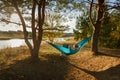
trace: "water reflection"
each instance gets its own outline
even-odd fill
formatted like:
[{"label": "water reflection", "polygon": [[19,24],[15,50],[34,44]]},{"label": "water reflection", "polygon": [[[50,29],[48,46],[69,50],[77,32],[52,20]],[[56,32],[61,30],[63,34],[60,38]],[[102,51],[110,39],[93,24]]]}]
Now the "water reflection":
[{"label": "water reflection", "polygon": [[[25,39],[12,39],[8,40],[0,40],[0,49],[2,49],[12,47],[17,47],[26,45],[25,41],[23,40]],[[31,43],[31,40],[30,41]]]}]

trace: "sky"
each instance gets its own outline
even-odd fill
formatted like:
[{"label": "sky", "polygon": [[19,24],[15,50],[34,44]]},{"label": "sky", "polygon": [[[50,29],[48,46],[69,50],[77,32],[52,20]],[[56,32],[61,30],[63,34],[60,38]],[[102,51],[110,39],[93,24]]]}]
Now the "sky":
[{"label": "sky", "polygon": [[[24,30],[22,28],[22,26],[13,24],[12,23],[8,24],[2,23],[0,21],[0,31],[13,31],[22,30],[20,31]],[[69,33],[73,32],[73,28],[74,29],[76,24],[76,20],[74,19],[71,20],[65,23],[70,26],[68,27],[70,28],[69,31],[64,31]],[[17,14],[13,14],[12,13],[11,18],[10,20],[14,22],[14,21],[19,23],[20,21],[20,20]],[[116,0],[111,0],[109,1],[114,2]],[[29,31],[31,30],[29,29],[28,29]],[[77,14],[72,14],[75,15]],[[72,11],[72,13],[73,13],[73,12]],[[74,11],[74,13],[75,13],[75,12]],[[70,14],[70,13],[69,12],[69,14]],[[79,13],[78,12],[78,14],[79,14]],[[67,13],[67,15],[68,15],[68,14]]]},{"label": "sky", "polygon": [[[13,24],[11,23],[7,24],[3,22],[1,22],[0,25],[0,31],[15,31],[19,30],[23,31],[22,26],[20,25]],[[67,22],[66,21],[66,25],[69,25],[70,27],[69,26],[70,30],[64,32],[71,33],[72,33],[74,28],[75,28],[75,23],[76,23],[75,19],[73,19],[71,20]],[[12,14],[10,20],[10,21],[18,23],[20,22],[19,16],[16,14]],[[30,31],[30,29],[26,29],[29,31]]]},{"label": "sky", "polygon": [[[1,22],[0,25],[0,31],[13,31],[22,30],[22,27],[15,24],[14,24],[11,23],[7,24],[3,22]],[[20,20],[17,14],[12,14],[10,20],[10,21],[15,22],[20,22]]]}]

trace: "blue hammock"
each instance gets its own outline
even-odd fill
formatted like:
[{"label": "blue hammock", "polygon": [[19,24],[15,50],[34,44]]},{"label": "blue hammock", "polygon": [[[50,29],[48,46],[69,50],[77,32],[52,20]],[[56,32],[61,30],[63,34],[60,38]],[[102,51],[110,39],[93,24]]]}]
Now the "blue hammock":
[{"label": "blue hammock", "polygon": [[48,43],[61,52],[62,54],[69,55],[77,53],[80,49],[81,51],[81,47],[82,49],[86,43],[91,39],[91,36],[88,37],[77,43],[78,47],[79,45],[78,49],[73,49],[73,47],[68,47],[70,48],[66,47],[69,46],[67,44],[62,46],[55,44],[54,44],[50,42],[46,42]]}]

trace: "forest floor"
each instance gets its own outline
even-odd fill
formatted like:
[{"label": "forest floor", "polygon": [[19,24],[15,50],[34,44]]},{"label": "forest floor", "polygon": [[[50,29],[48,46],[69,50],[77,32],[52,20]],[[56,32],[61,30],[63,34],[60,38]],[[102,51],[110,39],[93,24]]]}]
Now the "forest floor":
[{"label": "forest floor", "polygon": [[28,49],[25,47],[13,48],[9,48],[1,50],[0,51],[0,80],[120,80],[120,50],[116,49],[100,48],[99,47],[100,54],[98,55],[93,55],[89,47],[85,47],[80,51],[76,54],[68,56],[65,56],[61,55],[61,53],[49,45],[47,44],[42,44],[39,56],[39,60],[35,62],[32,62],[29,57],[30,57],[30,55]]}]

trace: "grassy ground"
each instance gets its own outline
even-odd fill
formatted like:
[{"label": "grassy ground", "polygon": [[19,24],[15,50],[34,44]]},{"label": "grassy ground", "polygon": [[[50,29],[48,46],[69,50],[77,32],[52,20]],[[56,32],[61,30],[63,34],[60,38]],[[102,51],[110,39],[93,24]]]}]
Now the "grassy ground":
[{"label": "grassy ground", "polygon": [[90,48],[86,47],[84,48],[76,54],[68,56],[64,56],[59,54],[61,53],[49,45],[47,44],[42,44],[39,56],[40,60],[36,62],[32,62],[29,58],[29,52],[26,47],[14,48],[10,48],[2,50],[0,50],[0,80],[120,80],[120,50],[110,49],[104,48],[100,48],[100,50],[101,54],[97,56],[93,56],[90,50]]}]

